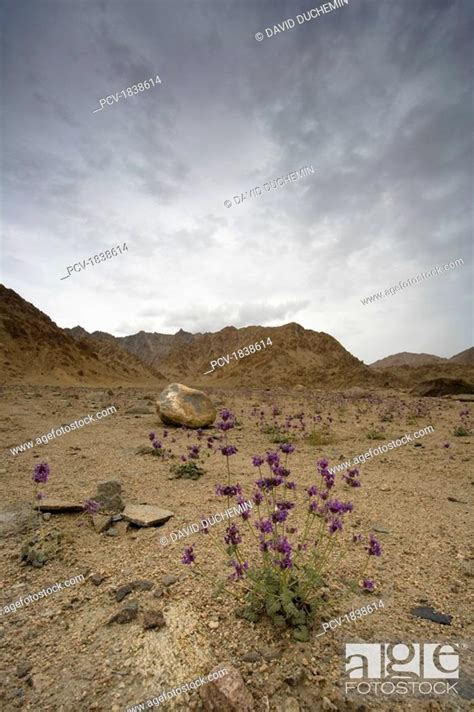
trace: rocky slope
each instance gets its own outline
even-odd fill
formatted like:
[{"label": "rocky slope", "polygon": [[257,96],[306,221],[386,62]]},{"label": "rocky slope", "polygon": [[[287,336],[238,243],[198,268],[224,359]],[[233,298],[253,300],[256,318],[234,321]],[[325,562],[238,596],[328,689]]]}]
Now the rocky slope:
[{"label": "rocky slope", "polygon": [[114,341],[101,341],[84,336],[78,340],[59,327],[47,316],[12,290],[0,285],[0,362],[2,366],[2,379],[4,383],[27,383],[69,385],[103,385],[160,383],[163,379],[162,375],[119,347]]}]

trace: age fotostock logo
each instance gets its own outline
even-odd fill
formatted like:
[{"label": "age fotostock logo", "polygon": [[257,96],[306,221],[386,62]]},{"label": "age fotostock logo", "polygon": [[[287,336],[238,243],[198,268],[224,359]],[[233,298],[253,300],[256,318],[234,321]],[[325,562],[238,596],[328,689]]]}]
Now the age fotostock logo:
[{"label": "age fotostock logo", "polygon": [[345,681],[345,693],[354,692],[364,695],[372,694],[379,695],[435,695],[458,694],[456,688],[457,682],[452,683],[448,680],[459,679],[459,644],[433,643],[412,643],[408,644],[372,643],[368,644],[350,643],[345,645],[345,671],[351,681]]}]

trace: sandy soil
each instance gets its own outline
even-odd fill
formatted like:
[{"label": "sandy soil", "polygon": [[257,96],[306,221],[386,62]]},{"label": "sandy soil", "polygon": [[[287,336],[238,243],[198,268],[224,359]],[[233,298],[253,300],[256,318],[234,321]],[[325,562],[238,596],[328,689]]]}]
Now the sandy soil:
[{"label": "sandy soil", "polygon": [[[214,494],[215,483],[225,482],[225,457],[205,448],[209,430],[201,442],[205,475],[196,481],[169,479],[171,461],[136,453],[138,448],[149,445],[147,435],[151,430],[180,457],[198,436],[168,427],[168,438],[154,411],[152,390],[8,387],[2,393],[0,476],[1,511],[31,500],[33,466],[44,459],[51,465],[48,496],[82,501],[95,494],[97,482],[120,479],[125,502],[155,503],[176,513],[163,527],[131,530],[117,538],[95,532],[88,515],[53,515],[43,528],[59,527],[65,537],[60,555],[39,570],[19,563],[20,534],[1,538],[2,605],[82,573],[86,581],[0,618],[1,653],[0,708],[63,712],[89,710],[118,712],[207,673],[223,660],[238,666],[260,712],[336,709],[465,710],[470,704],[468,648],[462,648],[459,697],[424,699],[409,697],[396,703],[386,698],[344,695],[344,644],[350,642],[449,642],[469,644],[473,565],[469,542],[469,505],[473,482],[471,462],[472,437],[453,437],[453,431],[466,404],[444,399],[415,399],[405,396],[372,394],[371,398],[349,398],[339,393],[265,391],[213,392],[215,402],[234,411],[241,425],[228,436],[240,451],[232,459],[234,478],[249,495],[256,475],[250,456],[277,448],[258,422],[262,410],[266,426],[273,424],[272,407],[276,404],[282,412],[277,421],[304,411],[307,433],[319,428],[318,415],[329,425],[331,443],[317,446],[296,427],[290,464],[293,477],[302,488],[315,482],[315,461],[326,456],[332,465],[399,436],[432,424],[435,432],[385,455],[376,456],[360,467],[364,487],[350,492],[355,508],[350,520],[354,531],[368,532],[374,525],[389,532],[377,534],[385,552],[373,571],[380,588],[372,595],[348,593],[344,581],[357,575],[363,553],[345,542],[343,559],[326,583],[333,596],[321,620],[335,618],[371,601],[383,599],[385,608],[320,636],[320,620],[307,643],[299,643],[273,629],[268,621],[252,624],[236,616],[238,600],[212,597],[212,584],[197,578],[179,561],[184,546],[194,543],[204,572],[214,581],[229,573],[205,536],[197,535],[161,546],[160,537],[223,509],[224,502]],[[113,403],[118,413],[24,453],[12,455],[8,449]],[[137,579],[147,579],[165,590],[159,599],[152,590],[132,592],[121,604],[114,599],[117,587]],[[450,627],[414,617],[409,609],[424,604],[453,617]],[[106,625],[110,618],[130,599],[139,602],[139,617],[131,623]],[[198,693],[190,693],[165,703],[169,710],[203,710]],[[147,609],[163,610],[167,626],[156,630],[143,630],[142,612]],[[368,440],[369,430],[384,430],[384,440]],[[164,588],[161,579],[172,573],[180,579]],[[104,581],[96,586],[90,577],[103,573]],[[254,663],[242,659],[251,652],[259,654]]]}]

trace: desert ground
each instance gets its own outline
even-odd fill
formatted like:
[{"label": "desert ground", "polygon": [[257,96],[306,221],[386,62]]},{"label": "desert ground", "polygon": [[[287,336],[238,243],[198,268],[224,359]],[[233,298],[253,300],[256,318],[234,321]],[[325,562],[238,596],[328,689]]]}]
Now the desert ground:
[{"label": "desert ground", "polygon": [[[206,428],[199,441],[197,432],[162,425],[155,411],[156,387],[98,389],[69,387],[7,386],[1,392],[2,416],[0,470],[1,518],[1,606],[82,573],[85,581],[1,616],[1,709],[120,712],[215,669],[222,662],[239,669],[258,711],[399,709],[404,710],[468,710],[472,693],[466,646],[472,646],[472,555],[468,506],[472,497],[472,436],[457,437],[452,434],[468,404],[448,398],[416,398],[402,394],[353,389],[346,392],[271,389],[207,390],[217,407],[233,410],[238,426],[227,435],[239,451],[231,458],[232,478],[250,498],[256,476],[251,456],[279,448],[278,435],[287,416],[291,416],[289,441],[296,447],[287,464],[300,491],[316,481],[316,460],[326,457],[331,467],[390,440],[431,425],[434,432],[360,465],[362,487],[349,492],[354,508],[341,541],[342,557],[326,577],[324,597],[328,602],[316,620],[308,642],[296,642],[289,631],[279,632],[265,619],[254,624],[238,616],[239,599],[213,593],[213,583],[229,575],[210,538],[194,533],[173,543],[169,534],[225,508],[224,499],[216,496],[215,485],[225,481],[225,459],[218,449],[218,429]],[[361,642],[452,642],[461,644],[459,696],[397,699],[344,695],[344,643]],[[44,531],[57,527],[63,535],[60,553],[40,569],[26,565],[19,557],[33,495],[32,468],[45,460],[51,469],[46,496],[81,502],[94,496],[99,482],[120,480],[124,502],[156,504],[175,513],[162,527],[122,527],[116,536],[97,532],[88,513],[53,514],[40,523]],[[360,576],[364,556],[350,541],[353,532],[368,533],[374,528],[384,551],[370,570],[378,586],[372,594],[355,592],[347,584]],[[112,404],[118,409],[115,414],[15,456],[10,448]],[[195,444],[201,445],[198,463],[206,472],[197,480],[172,478],[171,468]],[[321,636],[321,624],[373,601],[383,600],[384,607],[354,622],[345,622]],[[171,710],[204,710],[197,690],[162,704]],[[449,626],[412,616],[411,609],[425,605],[452,618]],[[108,623],[130,601],[138,602],[138,615],[128,623]],[[163,611],[165,626],[144,630],[143,617],[149,610]],[[152,457],[148,435],[151,430],[170,452],[168,458]],[[184,547],[195,544],[198,576],[180,561]],[[115,599],[118,588],[137,580],[152,582],[142,590],[134,590],[120,602]],[[223,536],[225,525],[217,524],[212,533]]]}]

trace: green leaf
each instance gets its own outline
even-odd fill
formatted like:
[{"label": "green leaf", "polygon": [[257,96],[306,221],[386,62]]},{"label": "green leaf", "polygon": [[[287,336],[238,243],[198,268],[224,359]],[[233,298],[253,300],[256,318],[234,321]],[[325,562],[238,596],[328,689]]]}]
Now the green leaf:
[{"label": "green leaf", "polygon": [[293,631],[293,637],[297,640],[301,642],[307,642],[309,639],[309,632],[307,627],[305,626],[300,626],[300,627]]}]

